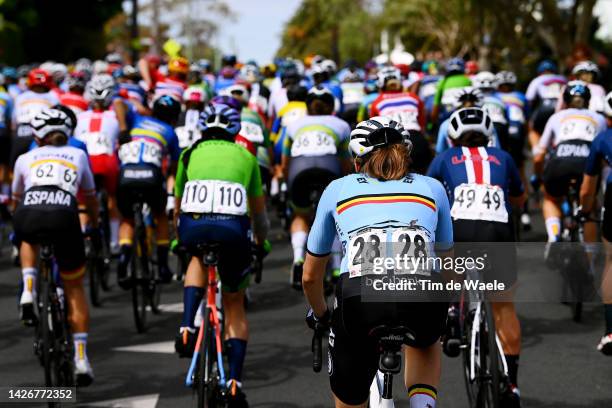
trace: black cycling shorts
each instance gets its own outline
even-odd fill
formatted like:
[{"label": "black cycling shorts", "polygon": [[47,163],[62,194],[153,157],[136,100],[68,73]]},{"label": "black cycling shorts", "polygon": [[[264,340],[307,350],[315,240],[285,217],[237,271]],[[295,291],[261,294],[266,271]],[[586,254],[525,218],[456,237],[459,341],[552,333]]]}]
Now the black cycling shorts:
[{"label": "black cycling shorts", "polygon": [[82,276],[83,271],[79,269],[84,265],[85,257],[84,239],[81,229],[78,213],[78,206],[75,197],[63,190],[53,187],[33,187],[26,192],[16,210],[13,219],[14,230],[18,241],[23,241],[33,244],[49,244],[53,246],[56,260],[61,271],[69,271],[74,272],[73,276],[62,275],[62,279],[75,279]]},{"label": "black cycling shorts", "polygon": [[291,158],[289,168],[288,184],[289,198],[293,206],[299,210],[308,210],[313,204],[313,196],[320,198],[320,195],[329,183],[342,175],[339,159],[334,155],[326,155],[324,156],[303,156]]},{"label": "black cycling shorts", "polygon": [[11,135],[9,130],[5,128],[0,128],[0,165],[10,165],[10,157],[12,142]]},{"label": "black cycling shorts", "polygon": [[607,185],[605,194],[604,203],[604,210],[602,224],[602,235],[607,241],[612,242],[612,183]]},{"label": "black cycling shorts", "polygon": [[121,214],[125,218],[130,219],[134,218],[133,207],[135,203],[139,202],[148,204],[154,214],[160,214],[165,211],[167,200],[167,193],[164,189],[164,180],[160,169],[152,165],[131,164],[123,166],[120,171],[117,192],[117,206]]},{"label": "black cycling shorts", "polygon": [[533,129],[541,135],[544,131],[546,124],[548,120],[555,112],[556,105],[556,101],[552,102],[542,102],[542,104],[535,109],[531,118],[532,125]]},{"label": "black cycling shorts", "polygon": [[23,154],[28,152],[34,140],[34,136],[23,136],[21,137],[16,137],[12,139],[11,143],[10,158],[9,157],[10,163],[10,167],[14,169],[15,163],[18,157]]},{"label": "black cycling shorts", "polygon": [[379,356],[377,340],[368,335],[372,328],[381,325],[405,325],[415,336],[415,340],[410,345],[414,347],[425,348],[437,342],[444,331],[449,303],[443,302],[363,302],[361,296],[346,296],[342,287],[359,285],[362,278],[349,278],[347,273],[340,277],[336,288],[337,307],[333,310],[328,352],[328,369],[332,391],[342,402],[352,405],[362,404],[368,399],[370,387],[379,365]]},{"label": "black cycling shorts", "polygon": [[475,257],[486,255],[487,260],[491,262],[483,273],[483,279],[487,282],[497,281],[504,284],[506,288],[510,288],[517,281],[517,265],[514,230],[512,222],[505,223],[492,221],[476,220],[453,220],[453,236],[455,244],[455,257]]},{"label": "black cycling shorts", "polygon": [[568,193],[570,184],[574,180],[577,187],[581,184],[586,162],[586,158],[563,158],[553,157],[546,162],[542,178],[546,193],[553,197],[565,197]]},{"label": "black cycling shorts", "polygon": [[509,126],[508,131],[507,147],[506,149],[513,159],[516,165],[520,170],[525,160],[525,154],[524,152],[526,136],[526,130],[524,125],[514,124]]}]

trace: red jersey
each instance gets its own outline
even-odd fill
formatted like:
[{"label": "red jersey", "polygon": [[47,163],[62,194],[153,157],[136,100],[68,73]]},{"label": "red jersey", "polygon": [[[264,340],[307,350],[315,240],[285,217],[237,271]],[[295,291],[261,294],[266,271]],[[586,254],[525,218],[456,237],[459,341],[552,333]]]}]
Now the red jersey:
[{"label": "red jersey", "polygon": [[77,115],[84,111],[88,109],[88,103],[84,97],[80,94],[68,91],[68,92],[62,94],[59,98],[61,104],[67,106],[73,110],[76,115]]},{"label": "red jersey", "polygon": [[380,94],[372,103],[370,110],[370,116],[388,116],[400,123],[407,129],[412,130],[424,130],[426,122],[424,109],[424,105],[416,94],[409,92],[388,92]]}]

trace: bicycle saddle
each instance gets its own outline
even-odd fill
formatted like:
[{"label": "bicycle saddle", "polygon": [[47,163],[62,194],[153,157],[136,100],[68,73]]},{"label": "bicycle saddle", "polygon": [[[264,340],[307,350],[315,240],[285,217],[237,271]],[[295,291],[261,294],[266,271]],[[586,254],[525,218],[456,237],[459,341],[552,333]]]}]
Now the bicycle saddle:
[{"label": "bicycle saddle", "polygon": [[408,344],[409,340],[414,340],[415,337],[411,330],[404,326],[394,326],[380,325],[370,330],[369,335],[372,337],[377,338],[380,350],[379,370],[384,373],[398,374],[401,370],[401,358],[400,351],[403,344]]}]

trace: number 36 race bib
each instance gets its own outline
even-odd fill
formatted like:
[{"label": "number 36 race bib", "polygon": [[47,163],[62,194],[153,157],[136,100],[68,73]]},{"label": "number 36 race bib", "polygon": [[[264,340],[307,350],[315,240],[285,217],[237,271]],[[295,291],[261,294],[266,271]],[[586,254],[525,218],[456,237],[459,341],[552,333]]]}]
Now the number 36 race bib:
[{"label": "number 36 race bib", "polygon": [[505,198],[503,190],[499,186],[495,186],[484,184],[469,184],[463,183],[455,188],[454,193],[454,201],[451,210],[451,216],[456,219],[495,221],[504,223],[508,222],[508,215],[505,204]]},{"label": "number 36 race bib", "polygon": [[185,213],[192,213],[205,214],[212,213],[232,215],[245,215],[247,212],[247,194],[245,188],[241,184],[233,182],[216,180],[194,180],[186,183],[181,202],[181,211]]}]

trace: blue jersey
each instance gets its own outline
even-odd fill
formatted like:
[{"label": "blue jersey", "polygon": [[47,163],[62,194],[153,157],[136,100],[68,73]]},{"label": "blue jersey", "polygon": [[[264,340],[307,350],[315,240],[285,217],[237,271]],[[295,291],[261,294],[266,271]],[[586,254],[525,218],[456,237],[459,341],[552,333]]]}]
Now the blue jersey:
[{"label": "blue jersey", "polygon": [[[585,168],[585,174],[592,176],[596,176],[601,172],[603,161],[605,161],[608,166],[612,166],[612,129],[608,129],[597,136],[591,145],[589,154]],[[606,183],[608,184],[612,183],[612,171],[608,173]]]},{"label": "blue jersey", "polygon": [[453,235],[448,199],[441,184],[432,178],[411,173],[401,180],[381,181],[362,174],[351,174],[334,181],[326,188],[319,202],[315,219],[308,238],[307,249],[312,256],[322,256],[330,253],[334,239],[338,235],[343,247],[343,257],[341,265],[341,273],[351,273],[351,278],[359,262],[364,233],[368,242],[372,239],[387,242],[398,242],[402,239],[397,234],[403,231],[410,231],[411,237],[416,230],[425,242],[438,243],[444,250],[452,247]]},{"label": "blue jersey", "polygon": [[141,103],[146,104],[146,93],[142,87],[137,84],[129,83],[118,83],[118,89],[120,93],[123,89],[127,95],[128,99],[133,99],[137,100]]},{"label": "blue jersey", "polygon": [[[435,150],[438,155],[444,152],[452,146],[451,140],[448,136],[448,126],[451,119],[445,119],[441,124],[438,130],[438,133]],[[495,128],[493,128],[493,133],[492,138],[490,142],[490,147],[500,147],[499,139]]]},{"label": "blue jersey", "polygon": [[161,168],[163,156],[168,155],[172,161],[178,161],[180,154],[180,150],[177,136],[172,126],[153,117],[139,115],[135,115],[133,126],[130,133],[132,141],[121,146],[119,153],[119,157],[122,164],[152,164]]},{"label": "blue jersey", "polygon": [[[458,195],[462,190],[462,186],[485,185],[494,187],[503,193],[503,197],[497,197],[503,200],[508,215],[511,209],[507,197],[512,196],[519,196],[523,194],[523,186],[517,169],[512,158],[507,152],[495,147],[452,147],[436,157],[430,165],[427,175],[441,181],[446,189],[451,206],[455,204],[455,199],[462,200]],[[483,195],[482,199],[489,199]],[[469,197],[472,202],[473,197]]]},{"label": "blue jersey", "polygon": [[510,126],[517,125],[524,125],[529,116],[527,99],[522,92],[514,91],[505,93],[503,92],[498,92],[494,95],[503,101],[505,106],[508,119]]},{"label": "blue jersey", "polygon": [[343,98],[344,100],[342,88],[336,83],[331,81],[327,81],[321,84],[321,85],[329,90],[333,94],[335,101],[335,113],[337,114],[343,112],[344,107],[343,106]]},{"label": "blue jersey", "polygon": [[13,104],[11,96],[6,92],[0,92],[0,129],[8,129],[13,113]]}]

